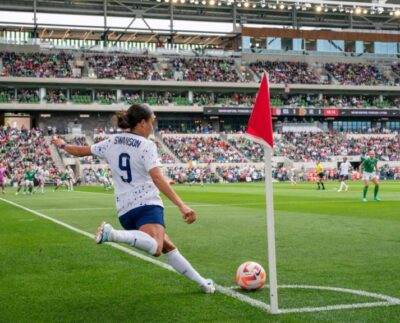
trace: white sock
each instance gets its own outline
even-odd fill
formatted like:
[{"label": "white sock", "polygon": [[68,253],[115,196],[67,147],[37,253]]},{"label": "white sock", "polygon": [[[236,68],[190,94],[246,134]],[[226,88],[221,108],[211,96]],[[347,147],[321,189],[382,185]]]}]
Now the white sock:
[{"label": "white sock", "polygon": [[182,274],[199,285],[205,285],[207,282],[191,265],[180,253],[178,249],[175,249],[165,254],[168,260],[170,265],[178,272]]},{"label": "white sock", "polygon": [[126,243],[141,250],[153,255],[157,252],[157,244],[156,240],[146,233],[138,230],[112,230],[108,237],[108,241],[113,242],[117,242]]},{"label": "white sock", "polygon": [[344,181],[340,182],[340,186],[339,190],[342,190],[343,188],[343,186],[344,182],[342,182]]},{"label": "white sock", "polygon": [[347,184],[346,184],[343,182],[342,182],[344,187],[348,188],[346,187],[348,187]]}]

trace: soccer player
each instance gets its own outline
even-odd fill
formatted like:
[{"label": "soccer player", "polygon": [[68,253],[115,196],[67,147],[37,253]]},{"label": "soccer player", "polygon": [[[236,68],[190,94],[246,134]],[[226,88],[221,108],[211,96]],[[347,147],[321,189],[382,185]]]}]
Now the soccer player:
[{"label": "soccer player", "polygon": [[67,177],[65,182],[66,184],[68,193],[73,191],[74,177],[74,173],[71,167],[68,165],[66,169],[66,170]]},{"label": "soccer player", "polygon": [[65,184],[69,176],[67,172],[66,171],[64,172],[59,172],[56,176],[56,186],[53,191],[55,192],[56,191],[62,186]]},{"label": "soccer player", "polygon": [[378,160],[375,156],[375,152],[371,150],[366,158],[361,162],[359,169],[360,173],[362,169],[362,178],[364,181],[363,202],[367,202],[367,194],[369,186],[369,181],[372,180],[375,186],[374,191],[374,201],[378,201],[382,200],[378,197],[379,185],[379,181],[378,183],[379,177],[378,168],[377,166]]},{"label": "soccer player", "polygon": [[6,165],[1,162],[0,163],[0,184],[2,188],[2,194],[6,194],[5,193],[6,177],[9,177],[9,174],[6,167],[4,166]]},{"label": "soccer player", "polygon": [[199,285],[204,293],[214,293],[215,289],[213,281],[202,277],[180,253],[165,231],[163,202],[160,197],[160,191],[178,207],[185,222],[191,225],[196,219],[196,213],[182,201],[162,175],[161,166],[157,153],[157,146],[148,138],[153,131],[153,124],[155,117],[149,106],[145,104],[133,105],[125,112],[117,113],[118,126],[122,129],[129,130],[122,133],[113,135],[107,139],[91,146],[78,146],[66,145],[62,139],[55,139],[51,142],[70,154],[80,157],[91,155],[95,155],[108,161],[113,175],[117,210],[120,223],[125,230],[115,230],[110,224],[103,222],[99,225],[96,236],[96,243],[111,242],[119,242],[126,243],[157,257],[163,252],[174,269]]},{"label": "soccer player", "polygon": [[37,169],[36,176],[37,182],[38,180],[38,185],[35,191],[36,192],[40,188],[41,194],[44,194],[44,186],[45,182],[46,172],[43,167],[39,166]]},{"label": "soccer player", "polygon": [[325,190],[325,187],[323,182],[324,174],[323,167],[320,162],[321,161],[316,161],[316,165],[317,181],[317,186],[318,184],[317,190],[320,190],[322,185],[322,189]]},{"label": "soccer player", "polygon": [[347,161],[347,157],[343,157],[343,162],[340,164],[339,169],[339,177],[340,187],[337,192],[341,192],[344,188],[346,192],[347,190],[348,192],[348,186],[345,182],[349,177],[349,172],[352,167],[350,163]]},{"label": "soccer player", "polygon": [[291,172],[290,176],[291,186],[296,186],[297,184],[296,177],[297,177],[296,173],[296,169],[295,168],[291,168]]},{"label": "soccer player", "polygon": [[27,165],[25,170],[24,173],[25,183],[24,194],[26,194],[26,193],[27,188],[29,190],[29,194],[31,194],[33,193],[34,181],[36,173],[35,170],[33,170],[31,165]]}]

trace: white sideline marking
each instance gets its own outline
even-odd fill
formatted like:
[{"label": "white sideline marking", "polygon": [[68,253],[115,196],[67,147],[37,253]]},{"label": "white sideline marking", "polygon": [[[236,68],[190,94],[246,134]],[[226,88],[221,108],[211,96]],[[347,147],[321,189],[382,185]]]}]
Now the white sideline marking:
[{"label": "white sideline marking", "polygon": [[[331,291],[352,294],[367,297],[379,299],[384,300],[379,302],[367,302],[363,303],[343,304],[325,306],[315,307],[292,308],[284,309],[279,309],[277,314],[287,314],[293,313],[314,312],[348,309],[365,308],[376,307],[389,306],[400,305],[400,299],[381,294],[374,293],[358,290],[342,288],[332,287],[319,286],[307,285],[278,285],[278,289],[311,289]],[[240,288],[237,286],[233,286],[228,289],[234,290]],[[268,284],[263,288],[269,288]]]},{"label": "white sideline marking", "polygon": [[[277,288],[306,289],[313,289],[333,291],[380,299],[384,301],[378,302],[344,304],[316,307],[309,307],[297,308],[279,309],[278,314],[300,313],[307,312],[313,312],[362,308],[400,305],[400,299],[381,294],[372,293],[364,291],[341,288],[320,286],[300,285],[281,285]],[[233,298],[237,299],[250,305],[264,310],[270,313],[270,306],[265,303],[235,291],[233,290],[239,287],[225,287],[215,284],[217,291]],[[0,200],[7,203],[67,228],[90,238],[94,239],[95,235],[82,230],[58,220],[44,214],[3,198],[0,198]],[[177,273],[171,266],[153,258],[141,254],[131,249],[115,243],[106,243],[107,245],[143,260],[149,262],[167,270]]]},{"label": "white sideline marking", "polygon": [[[7,203],[24,210],[55,223],[60,225],[73,231],[81,234],[94,240],[95,235],[82,230],[46,215],[40,212],[33,210],[21,205],[3,198],[0,198],[0,200]],[[247,303],[252,306],[260,308],[266,311],[269,311],[269,305],[260,301],[254,299],[245,295],[243,295],[228,288],[215,284],[217,290],[221,293]],[[108,245],[138,258],[156,265],[160,267],[178,274],[171,266],[160,261],[147,256],[141,254],[131,249],[115,243],[105,243]]]},{"label": "white sideline marking", "polygon": [[[59,210],[66,211],[77,211],[98,210],[116,210],[115,207],[101,207],[103,208],[97,207],[99,208],[62,208],[64,209],[56,208],[50,208],[38,209],[38,211],[61,211]],[[226,207],[225,205],[219,204],[203,204],[193,205],[189,204],[189,206],[194,208],[205,207]],[[234,206],[253,205],[260,205],[263,203],[242,203],[240,204],[229,204],[229,206]],[[176,206],[174,205],[164,205],[164,208],[176,208]]]}]

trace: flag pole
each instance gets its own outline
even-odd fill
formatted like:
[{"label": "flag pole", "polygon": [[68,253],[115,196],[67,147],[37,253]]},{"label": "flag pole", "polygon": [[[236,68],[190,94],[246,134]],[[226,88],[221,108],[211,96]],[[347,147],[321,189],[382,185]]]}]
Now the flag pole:
[{"label": "flag pole", "polygon": [[272,148],[267,146],[264,147],[265,165],[265,177],[266,199],[266,207],[267,229],[268,251],[269,282],[270,284],[270,305],[272,314],[278,314],[278,298],[277,281],[276,258],[275,236],[274,211],[273,199],[272,176]]}]

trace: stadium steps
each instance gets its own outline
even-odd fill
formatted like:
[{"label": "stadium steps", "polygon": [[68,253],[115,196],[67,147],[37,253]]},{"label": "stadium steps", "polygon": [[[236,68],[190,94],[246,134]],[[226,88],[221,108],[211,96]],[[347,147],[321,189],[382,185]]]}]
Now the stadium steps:
[{"label": "stadium steps", "polygon": [[[260,79],[248,66],[244,65],[237,67],[237,72],[243,81],[255,82],[259,82],[260,80]],[[243,73],[247,76],[248,77],[243,77]]]},{"label": "stadium steps", "polygon": [[221,134],[220,137],[221,141],[222,140],[230,147],[240,155],[247,161],[245,162],[251,163],[252,161],[248,158],[234,145],[230,144],[228,138],[226,134]]},{"label": "stadium steps", "polygon": [[51,144],[51,136],[45,136],[46,143],[47,145],[48,143],[51,154],[51,156],[57,168],[58,168],[61,170],[65,170],[65,166],[59,153],[56,147],[56,146]]},{"label": "stadium steps", "polygon": [[181,163],[182,161],[173,153],[169,147],[165,144],[164,143],[159,135],[154,137],[154,140],[157,141],[165,152],[166,153],[175,158],[176,162],[177,162]]}]

